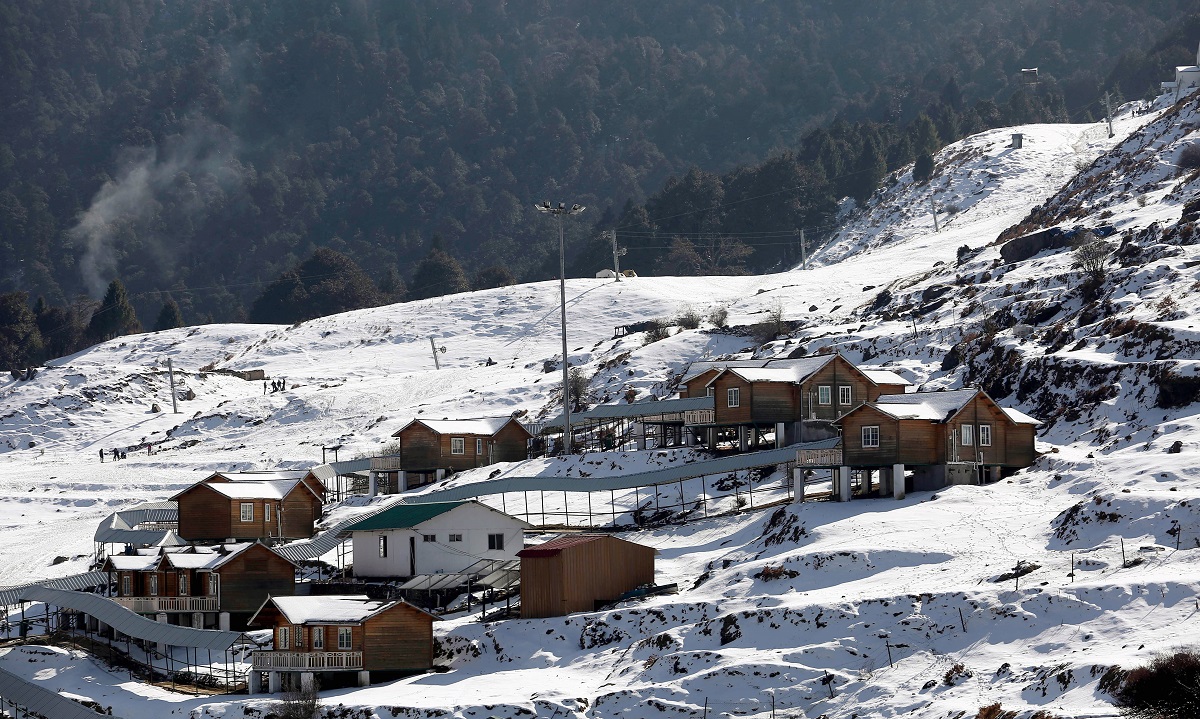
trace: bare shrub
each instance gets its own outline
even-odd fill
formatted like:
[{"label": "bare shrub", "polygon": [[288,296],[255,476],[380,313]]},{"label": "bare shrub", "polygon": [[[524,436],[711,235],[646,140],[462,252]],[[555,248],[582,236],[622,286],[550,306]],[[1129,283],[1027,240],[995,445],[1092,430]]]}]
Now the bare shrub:
[{"label": "bare shrub", "polygon": [[1148,666],[1133,669],[1126,675],[1120,689],[1113,695],[1122,715],[1136,719],[1191,719],[1200,715],[1200,653],[1193,648],[1156,656]]},{"label": "bare shrub", "polygon": [[724,328],[728,326],[728,317],[729,313],[727,308],[723,306],[719,306],[712,309],[708,315],[708,321],[716,327],[719,328]]},{"label": "bare shrub", "polygon": [[1107,275],[1107,265],[1115,247],[1113,243],[1098,238],[1090,232],[1085,232],[1081,237],[1073,252],[1072,267],[1082,270],[1088,276],[1101,281]]},{"label": "bare shrub", "polygon": [[682,328],[692,330],[696,329],[700,326],[702,319],[699,313],[692,308],[688,308],[679,314],[676,319],[676,324]]},{"label": "bare shrub", "polygon": [[650,329],[646,330],[643,339],[643,346],[651,344],[670,337],[670,325],[668,321],[663,319],[656,319],[651,321],[652,325]]},{"label": "bare shrub", "polygon": [[312,686],[293,692],[284,693],[279,701],[272,706],[271,713],[282,719],[315,719],[319,716],[320,708],[320,699],[315,678]]},{"label": "bare shrub", "polygon": [[1196,142],[1192,142],[1181,150],[1177,163],[1180,168],[1185,169],[1195,169],[1200,168],[1200,143]]},{"label": "bare shrub", "polygon": [[581,405],[588,399],[590,391],[591,376],[579,367],[572,367],[568,373],[568,387],[570,395],[572,411],[578,411]]}]

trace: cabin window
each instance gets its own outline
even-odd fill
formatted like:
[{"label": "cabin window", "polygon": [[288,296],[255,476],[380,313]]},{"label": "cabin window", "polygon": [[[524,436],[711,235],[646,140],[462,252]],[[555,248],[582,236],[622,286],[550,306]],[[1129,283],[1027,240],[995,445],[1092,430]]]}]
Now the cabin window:
[{"label": "cabin window", "polygon": [[253,503],[248,502],[240,503],[240,521],[245,522],[250,522],[254,521],[254,507]]},{"label": "cabin window", "polygon": [[268,503],[264,503],[264,521],[270,523],[272,516],[272,506]]},{"label": "cabin window", "polygon": [[449,534],[448,539],[449,542],[461,542],[463,541],[462,537],[464,536],[461,534]]},{"label": "cabin window", "polygon": [[862,436],[862,448],[879,448],[879,426],[863,426],[861,430]]},{"label": "cabin window", "polygon": [[727,407],[731,408],[740,407],[740,388],[727,388]]},{"label": "cabin window", "polygon": [[148,575],[148,594],[151,596],[158,596],[158,573],[152,573]]},{"label": "cabin window", "polygon": [[484,444],[483,439],[477,437],[476,442],[476,452],[477,456],[482,456],[484,453]]},{"label": "cabin window", "polygon": [[838,401],[839,405],[848,405],[852,404],[852,398],[853,394],[852,390],[852,386],[844,385],[838,386],[839,397]]},{"label": "cabin window", "polygon": [[324,632],[323,627],[312,627],[312,647],[315,649],[323,649],[323,644]]},{"label": "cabin window", "polygon": [[121,592],[122,596],[132,596],[132,578],[129,574],[122,575],[122,587]]},{"label": "cabin window", "polygon": [[352,636],[353,638],[352,627],[339,627],[338,632],[338,650],[350,650],[353,646]]},{"label": "cabin window", "polygon": [[706,396],[713,397],[715,397],[715,389],[717,388],[709,386],[711,387],[707,387],[706,392]]},{"label": "cabin window", "polygon": [[436,534],[422,534],[423,542],[430,543],[436,543]]},{"label": "cabin window", "polygon": [[378,552],[379,558],[385,558],[388,556],[387,551],[387,535],[379,535]]},{"label": "cabin window", "polygon": [[208,594],[211,596],[216,596],[219,591],[219,575],[215,573],[208,573]]},{"label": "cabin window", "polygon": [[504,536],[502,533],[488,534],[488,547],[489,551],[500,551],[504,550]]},{"label": "cabin window", "polygon": [[290,644],[290,626],[281,626],[278,630],[278,649],[282,651],[287,649]]},{"label": "cabin window", "polygon": [[974,446],[974,426],[969,424],[964,424],[961,428],[961,442],[962,446]]},{"label": "cabin window", "polygon": [[187,571],[180,571],[178,575],[179,592],[179,596],[187,596],[189,593],[189,579]]},{"label": "cabin window", "polygon": [[823,405],[830,405],[832,401],[832,388],[828,385],[820,385],[818,388],[818,404]]},{"label": "cabin window", "polygon": [[979,433],[979,444],[982,446],[991,446],[992,442],[991,424],[981,424],[978,429]]},{"label": "cabin window", "polygon": [[450,441],[451,443],[451,455],[461,455],[465,454],[465,438],[459,437],[452,437]]},{"label": "cabin window", "polygon": [[302,626],[297,625],[293,627],[293,632],[294,646],[297,648],[303,647],[304,643],[304,630]]}]

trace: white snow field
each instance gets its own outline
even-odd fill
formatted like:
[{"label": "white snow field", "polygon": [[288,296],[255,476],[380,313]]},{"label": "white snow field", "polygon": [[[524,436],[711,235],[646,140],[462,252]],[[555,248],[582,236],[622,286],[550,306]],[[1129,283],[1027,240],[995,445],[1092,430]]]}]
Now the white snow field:
[{"label": "white snow field", "polygon": [[[664,398],[689,362],[742,352],[768,356],[836,349],[852,360],[896,370],[925,389],[980,384],[1001,402],[1045,420],[1037,464],[998,484],[844,503],[810,502],[704,519],[622,535],[659,549],[658,582],[678,582],[680,592],[565,618],[481,623],[460,617],[435,624],[443,672],[324,694],[323,703],[346,717],[687,717],[734,716],[969,718],[995,702],[1026,717],[1117,717],[1101,683],[1111,666],[1131,667],[1194,639],[1200,566],[1200,445],[1195,404],[1158,408],[1161,376],[1194,376],[1200,250],[1180,221],[1197,181],[1173,166],[1181,145],[1196,140],[1196,100],[1171,108],[1163,101],[1148,115],[1122,110],[1112,141],[1100,125],[1039,125],[986,132],[943,149],[933,181],[918,187],[905,172],[868,202],[806,269],[766,276],[567,281],[571,362],[591,372],[594,401],[618,402],[627,388]],[[52,363],[31,382],[0,381],[0,584],[14,584],[86,571],[97,521],[116,509],[169,496],[214,470],[301,468],[321,462],[321,447],[341,444],[341,458],[379,450],[410,418],[557,414],[558,284],[544,282],[346,313],[293,326],[214,325],[120,338]],[[21,646],[0,655],[0,667],[74,697],[92,699],[122,717],[243,717],[268,712],[272,696],[192,697],[133,682],[76,651]],[[1049,249],[1012,264],[1000,259],[999,234],[1026,219],[1036,205],[1059,225],[1114,226],[1117,251],[1098,302],[1083,296],[1070,248]],[[725,306],[734,327],[754,324],[780,304],[797,331],[758,348],[746,333],[703,326],[646,346],[640,333],[614,339],[616,325]],[[264,385],[200,369],[257,369],[288,380],[287,391],[264,395]],[[604,473],[642,471],[671,460],[665,455],[628,453]],[[504,472],[578,475],[580,462],[538,461]],[[166,359],[196,396],[171,413]],[[99,449],[157,443],[119,463],[99,463]],[[446,486],[486,480],[491,468],[457,475]],[[1020,563],[1037,566],[1018,579],[995,580]],[[930,197],[940,206],[941,232],[933,232]],[[446,348],[435,371],[428,338]],[[1024,132],[1024,148],[1008,147],[1012,132]]]}]

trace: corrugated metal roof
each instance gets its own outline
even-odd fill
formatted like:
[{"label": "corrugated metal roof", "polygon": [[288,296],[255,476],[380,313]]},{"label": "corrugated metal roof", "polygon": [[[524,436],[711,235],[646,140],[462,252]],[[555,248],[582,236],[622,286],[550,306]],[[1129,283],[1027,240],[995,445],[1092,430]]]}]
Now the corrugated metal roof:
[{"label": "corrugated metal roof", "polygon": [[178,512],[177,503],[173,501],[147,503],[113,513],[100,523],[94,535],[94,542],[108,544],[124,543],[153,545],[160,542],[165,536],[167,530],[137,530],[132,528],[144,522],[166,524],[178,522]]},{"label": "corrugated metal roof", "polygon": [[223,651],[237,643],[246,641],[243,634],[236,632],[198,629],[156,622],[143,617],[102,596],[41,586],[32,586],[22,591],[21,600],[28,602],[42,602],[48,605],[73,609],[86,613],[111,626],[122,633],[141,640],[162,643],[173,646]]},{"label": "corrugated metal roof", "polygon": [[600,540],[605,535],[591,534],[578,534],[574,535],[566,535],[558,537],[542,544],[524,549],[517,553],[517,557],[528,558],[538,558],[554,556],[558,554],[564,549],[589,543]]},{"label": "corrugated metal roof", "polygon": [[55,719],[95,719],[101,716],[110,717],[107,714],[103,715],[79,703],[61,696],[56,692],[24,679],[0,668],[0,697],[17,704],[30,712]]},{"label": "corrugated metal roof", "polygon": [[466,503],[464,500],[440,503],[429,503],[417,505],[397,504],[369,517],[360,520],[345,528],[344,532],[376,530],[405,529],[414,527],[432,518],[451,511]]},{"label": "corrugated metal roof", "polygon": [[683,479],[720,474],[758,467],[795,461],[797,449],[834,449],[842,440],[838,437],[820,441],[793,445],[776,449],[738,454],[700,462],[687,462],[657,470],[605,477],[591,477],[585,478],[548,476],[526,477],[506,477],[482,481],[419,495],[402,495],[400,501],[406,504],[418,504],[459,500],[510,492],[535,491],[563,491],[586,492],[605,491],[672,483]]},{"label": "corrugated metal roof", "polygon": [[[600,405],[585,412],[571,414],[571,423],[577,425],[589,421],[642,417],[707,409],[714,409],[714,397],[699,397],[640,402],[629,404]],[[561,427],[563,415],[559,414],[543,423],[545,427]]]},{"label": "corrugated metal roof", "polygon": [[41,586],[66,590],[80,590],[109,585],[109,574],[101,571],[89,572],[46,581],[15,586],[0,588],[0,605],[8,606],[20,603],[22,594],[31,587]]}]

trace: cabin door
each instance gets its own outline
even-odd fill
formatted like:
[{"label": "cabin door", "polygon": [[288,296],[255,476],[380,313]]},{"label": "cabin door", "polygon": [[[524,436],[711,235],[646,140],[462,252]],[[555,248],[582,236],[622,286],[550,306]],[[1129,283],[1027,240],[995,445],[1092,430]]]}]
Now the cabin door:
[{"label": "cabin door", "polygon": [[416,541],[415,536],[410,536],[409,546],[410,562],[410,576],[416,576],[417,573],[416,568]]}]

